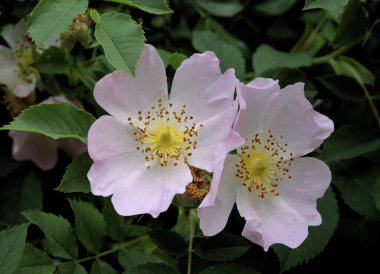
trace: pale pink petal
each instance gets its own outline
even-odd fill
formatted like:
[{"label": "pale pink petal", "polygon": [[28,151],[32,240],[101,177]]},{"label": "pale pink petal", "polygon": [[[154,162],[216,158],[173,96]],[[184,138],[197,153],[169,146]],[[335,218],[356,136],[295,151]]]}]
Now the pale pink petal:
[{"label": "pale pink petal", "polygon": [[15,48],[21,43],[26,43],[27,27],[26,21],[22,18],[16,25],[12,26],[7,26],[3,31],[1,34],[4,39],[8,44],[11,48]]},{"label": "pale pink petal", "polygon": [[278,82],[271,79],[263,78],[258,78],[246,85],[240,83],[237,88],[237,97],[239,102],[240,108],[234,128],[240,135],[248,140],[251,140],[255,133],[265,130],[266,124],[263,123],[265,119],[269,114],[268,109],[280,90]]},{"label": "pale pink petal", "polygon": [[87,147],[85,144],[78,140],[77,139],[65,138],[66,139],[62,139],[58,140],[58,147],[62,148],[65,153],[72,158],[74,158],[79,155],[87,151]]},{"label": "pale pink petal", "polygon": [[8,48],[1,45],[0,46],[0,83],[1,81],[1,71],[4,69],[11,67],[13,68],[18,66],[17,62],[13,59],[12,55],[12,51]]},{"label": "pale pink petal", "polygon": [[27,75],[29,81],[25,81],[24,79],[20,77],[21,73],[19,67],[17,66],[15,67],[9,67],[0,71],[0,82],[6,85],[9,90],[16,96],[22,98],[27,96],[32,92],[34,91],[36,84],[36,78],[34,74]]},{"label": "pale pink petal", "polygon": [[280,195],[279,197],[285,201],[290,206],[302,214],[311,222],[310,225],[318,225],[321,223],[316,223],[318,220],[321,221],[320,216],[316,208],[317,204],[317,199],[323,196],[331,181],[331,173],[326,164],[319,160],[314,158],[308,158],[298,158],[293,161],[290,171],[292,178],[287,181],[284,181],[279,184],[278,191]]},{"label": "pale pink petal", "polygon": [[197,148],[192,151],[192,155],[189,159],[189,164],[196,167],[212,172],[217,164],[226,157],[227,153],[241,145],[245,141],[237,133],[233,132],[232,127],[237,111],[237,104],[229,106],[221,113],[203,122],[202,123],[203,127],[199,127],[198,137],[194,140],[197,142]]},{"label": "pale pink petal", "polygon": [[292,248],[298,247],[306,238],[308,234],[308,224],[303,215],[291,207],[279,197],[273,197],[259,198],[255,192],[248,192],[246,188],[241,188],[238,193],[237,198],[237,204],[239,212],[247,221],[242,233],[242,235],[258,245],[261,245],[266,252],[273,243],[280,243],[286,245]]},{"label": "pale pink petal", "polygon": [[126,73],[121,71],[116,71],[104,77],[95,85],[94,94],[97,103],[110,114],[124,123],[127,123],[128,117],[138,118],[138,111],[142,111],[147,110],[160,99],[166,102],[168,97],[167,90],[167,83],[164,65],[155,48],[150,45],[146,45],[137,65],[135,73],[135,78]]},{"label": "pale pink petal", "polygon": [[284,140],[288,145],[288,152],[292,152],[295,158],[309,153],[319,147],[322,143],[332,132],[334,128],[333,122],[325,116],[313,110],[312,106],[309,101],[305,98],[304,91],[304,83],[299,83],[285,87],[281,92],[279,92],[270,108],[267,111],[267,116],[262,120],[273,132],[277,136],[284,135]]},{"label": "pale pink petal", "polygon": [[185,60],[177,70],[175,75],[173,81],[170,97],[176,111],[186,104],[186,114],[193,116],[195,122],[201,122],[219,113],[232,104],[234,91],[238,81],[235,77],[234,69],[229,69],[222,76],[219,65],[219,61],[213,52],[206,52],[202,54],[194,54],[189,59]]},{"label": "pale pink petal", "polygon": [[149,169],[143,168],[136,171],[128,177],[122,179],[122,182],[116,186],[112,198],[112,202],[117,212],[121,215],[128,216],[146,213],[151,214],[155,219],[162,212],[166,211],[170,205],[175,194],[184,193],[185,191],[186,185],[192,181],[192,176],[189,167],[181,162],[179,162],[177,166],[171,165],[164,167],[160,166],[158,163],[154,165]]},{"label": "pale pink petal", "polygon": [[92,191],[95,195],[107,196],[112,194],[115,185],[128,176],[137,169],[142,168],[145,162],[143,155],[136,149],[137,145],[133,135],[132,128],[123,124],[115,118],[110,116],[101,116],[90,128],[88,136],[88,150],[90,157],[95,161],[88,174],[91,185]]},{"label": "pale pink petal", "polygon": [[36,164],[39,168],[45,171],[52,169],[55,165],[57,161],[57,145],[56,141],[50,138],[40,134],[26,132],[10,131],[9,136],[13,139],[12,150],[12,154],[14,159],[22,161],[25,160],[30,160]]},{"label": "pale pink petal", "polygon": [[226,159],[218,164],[213,174],[210,191],[198,208],[198,213],[200,220],[200,227],[204,235],[208,236],[212,236],[222,231],[226,224],[234,204],[235,204],[237,191],[243,185],[235,176],[235,165],[239,162],[240,158],[235,155],[229,155]]}]

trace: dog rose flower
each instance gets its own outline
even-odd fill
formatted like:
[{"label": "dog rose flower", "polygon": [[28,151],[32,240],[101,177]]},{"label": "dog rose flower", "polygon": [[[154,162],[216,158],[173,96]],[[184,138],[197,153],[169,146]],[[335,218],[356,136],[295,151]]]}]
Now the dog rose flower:
[{"label": "dog rose flower", "polygon": [[242,235],[267,250],[273,243],[281,243],[295,249],[304,241],[308,234],[308,226],[316,226],[321,224],[321,217],[316,208],[316,200],[324,194],[331,181],[331,174],[329,168],[320,160],[308,157],[300,157],[317,149],[333,130],[333,122],[328,118],[313,110],[312,106],[304,96],[304,83],[299,83],[288,86],[281,90],[277,82],[271,79],[259,78],[246,85],[240,84],[237,89],[240,108],[234,128],[247,141],[237,149],[237,154],[228,156],[224,163],[219,164],[214,173],[210,192],[199,206],[200,226],[205,235],[210,236],[217,234],[225,227],[230,213],[235,203],[241,216],[245,218],[246,222]]},{"label": "dog rose flower", "polygon": [[237,82],[233,69],[229,69],[222,76],[219,66],[219,61],[213,52],[195,54],[183,62],[174,76],[170,96],[168,94],[167,81],[164,65],[153,45],[146,45],[137,65],[134,77],[120,71],[116,71],[102,78],[95,86],[94,95],[97,103],[110,114],[99,118],[90,129],[88,139],[89,153],[94,162],[88,174],[93,194],[105,196],[112,195],[112,202],[117,212],[125,216],[148,213],[155,217],[168,208],[175,194],[185,192],[186,185],[192,181],[190,165],[212,172],[220,161],[225,158],[227,153],[242,143],[242,138],[231,129],[237,110],[237,105],[232,99]]}]

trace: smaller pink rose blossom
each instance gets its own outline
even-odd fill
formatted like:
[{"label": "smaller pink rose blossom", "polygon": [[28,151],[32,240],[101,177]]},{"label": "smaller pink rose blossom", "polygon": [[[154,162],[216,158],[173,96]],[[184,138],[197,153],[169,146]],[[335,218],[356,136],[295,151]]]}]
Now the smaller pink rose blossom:
[{"label": "smaller pink rose blossom", "polygon": [[241,216],[245,218],[246,222],[242,235],[267,250],[273,243],[281,243],[292,248],[298,247],[306,238],[308,234],[308,226],[316,226],[321,224],[321,217],[316,208],[316,200],[323,196],[331,181],[331,174],[329,168],[320,160],[307,157],[299,157],[311,152],[320,146],[333,130],[333,122],[325,116],[313,110],[312,106],[304,96],[304,83],[299,83],[288,86],[281,90],[277,82],[271,79],[259,78],[246,85],[240,84],[237,89],[240,108],[233,128],[247,141],[237,149],[237,154],[228,156],[225,161],[220,163],[214,172],[210,192],[199,206],[200,227],[205,235],[210,236],[217,234],[224,228],[235,202]]},{"label": "smaller pink rose blossom", "polygon": [[[57,149],[60,148],[64,150],[68,156],[73,158],[87,150],[85,144],[75,139],[63,139],[55,140],[41,134],[27,132],[11,131],[10,130],[9,135],[13,139],[12,150],[13,158],[20,161],[30,160],[38,166],[41,170],[46,171],[52,169],[56,165],[57,159]],[[57,96],[51,97],[40,103],[43,104],[58,102],[65,103],[71,103],[63,96]]]}]

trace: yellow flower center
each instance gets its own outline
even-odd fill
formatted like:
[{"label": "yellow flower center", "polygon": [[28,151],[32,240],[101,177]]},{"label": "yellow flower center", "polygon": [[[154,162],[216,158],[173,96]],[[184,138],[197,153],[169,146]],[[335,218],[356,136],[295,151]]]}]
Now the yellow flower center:
[{"label": "yellow flower center", "polygon": [[168,106],[164,106],[162,100],[158,100],[158,104],[150,107],[146,113],[138,111],[137,121],[133,121],[133,117],[128,117],[128,123],[135,128],[134,134],[135,140],[140,144],[135,148],[144,154],[147,162],[147,168],[150,168],[153,162],[157,160],[161,166],[166,166],[170,164],[177,165],[181,159],[187,165],[188,157],[192,157],[192,153],[197,147],[197,142],[195,139],[198,135],[199,128],[204,126],[200,124],[193,123],[193,116],[186,115],[186,105],[183,105],[180,111],[178,112],[172,110],[172,102]]},{"label": "yellow flower center", "polygon": [[26,44],[22,43],[17,45],[16,49],[14,50],[12,54],[12,58],[18,63],[18,73],[20,78],[29,83],[33,80],[31,80],[31,75],[35,73],[37,73],[36,72],[35,68],[31,67],[32,64],[34,60],[33,59],[33,51],[31,46],[25,43]]},{"label": "yellow flower center", "polygon": [[[281,144],[281,140],[278,141],[270,129],[267,134],[256,134],[252,140],[250,145],[245,145],[238,150],[238,154],[240,157],[240,161],[236,166],[237,170],[235,176],[241,180],[249,192],[256,191],[260,198],[264,198],[268,194],[275,196],[279,195],[276,189],[282,181],[291,179],[290,170],[293,154],[287,152],[287,148],[288,144]],[[284,139],[284,136],[280,134],[280,139]]]}]

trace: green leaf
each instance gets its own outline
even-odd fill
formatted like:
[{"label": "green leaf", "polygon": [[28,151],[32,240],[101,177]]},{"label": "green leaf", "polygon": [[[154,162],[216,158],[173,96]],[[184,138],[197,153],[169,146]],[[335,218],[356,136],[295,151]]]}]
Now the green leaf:
[{"label": "green leaf", "polygon": [[149,264],[139,265],[138,265],[130,269],[127,273],[130,274],[180,274],[178,271],[169,266],[164,264],[154,263],[147,263]]},{"label": "green leaf", "polygon": [[237,274],[256,274],[260,273],[251,268],[245,267],[241,265],[230,263],[232,264],[221,264],[214,266],[209,267],[206,269],[200,272],[199,274],[230,274],[234,273]]},{"label": "green leaf", "polygon": [[249,243],[244,239],[238,236],[231,234],[220,234],[209,238],[202,242],[197,246],[195,250],[195,254],[199,257],[206,260],[213,261],[228,261],[236,258],[244,254],[249,248]]},{"label": "green leaf", "polygon": [[15,161],[10,154],[10,151],[8,154],[6,151],[2,150],[2,152],[0,155],[0,177],[5,177],[7,176],[17,169],[22,164],[18,161]]},{"label": "green leaf", "polygon": [[37,174],[33,169],[23,174],[14,174],[5,180],[0,185],[0,199],[1,203],[0,208],[0,220],[10,224],[18,224],[26,221],[21,212],[26,210],[35,209],[42,209],[42,188],[41,181]]},{"label": "green leaf", "polygon": [[53,264],[53,262],[47,254],[43,251],[35,247],[31,244],[26,244],[21,261],[15,273],[16,274],[51,274],[55,273],[57,266]]},{"label": "green leaf", "polygon": [[67,0],[63,1],[59,0],[40,0],[31,14],[29,22],[29,34],[36,43],[41,46],[43,43],[55,38],[61,33],[66,30],[76,16],[85,12],[88,5],[88,0]]},{"label": "green leaf", "polygon": [[361,1],[355,0],[350,0],[345,9],[335,36],[332,42],[335,46],[351,47],[358,43],[364,39],[367,31],[371,28],[371,21],[368,16],[368,13],[365,9],[364,5]]},{"label": "green leaf", "polygon": [[160,15],[164,14],[173,13],[173,12],[169,7],[167,0],[105,0],[107,1],[119,3],[128,5],[129,6],[139,9],[152,14]]},{"label": "green leaf", "polygon": [[184,239],[178,234],[172,231],[166,230],[156,230],[148,232],[148,233],[153,242],[159,247],[168,253],[168,254],[178,256],[183,256],[187,254],[187,245]]},{"label": "green leaf", "polygon": [[253,55],[253,68],[257,74],[261,74],[266,71],[271,69],[282,68],[292,68],[307,67],[311,66],[312,62],[312,54],[309,52],[294,53],[290,53],[279,51],[275,49],[268,45],[265,44],[258,47]]},{"label": "green leaf", "polygon": [[[137,24],[130,16],[125,14],[112,12],[101,15],[101,22],[97,24],[95,30],[95,36],[104,49],[105,55],[109,63],[117,69],[119,69],[131,74],[134,74],[135,69],[140,56],[143,50],[145,38],[141,25]],[[114,26],[123,26],[122,28]]]},{"label": "green leaf", "polygon": [[262,14],[269,16],[278,16],[283,14],[286,12],[296,4],[297,0],[268,0],[264,2],[256,5],[255,6],[255,10],[261,13]]},{"label": "green leaf", "polygon": [[365,126],[357,125],[350,125],[348,126],[342,127],[335,131],[326,141],[323,147],[322,159],[327,162],[339,161],[341,160],[354,158],[377,150],[380,148],[380,132],[378,129],[370,128]]},{"label": "green leaf", "polygon": [[333,164],[332,166],[333,182],[335,186],[337,186],[345,203],[356,212],[369,219],[375,219],[380,216],[380,212],[377,211],[374,197],[376,178],[380,173],[380,169],[376,167],[366,165],[364,168],[359,165],[360,162],[345,162],[341,161]]},{"label": "green leaf", "polygon": [[67,264],[63,264],[59,265],[58,270],[58,274],[87,274],[87,273],[84,267],[79,264],[75,263],[65,263]]},{"label": "green leaf", "polygon": [[104,205],[102,212],[104,219],[106,223],[106,228],[108,236],[117,242],[122,242],[124,237],[123,230],[123,217],[121,216],[115,211],[110,199],[106,199]]},{"label": "green leaf", "polygon": [[157,261],[155,258],[142,252],[134,250],[130,250],[124,249],[119,251],[118,256],[118,260],[121,266],[129,273],[130,270],[138,265],[141,265],[149,263],[156,263]]},{"label": "green leaf", "polygon": [[169,57],[168,63],[172,68],[176,70],[179,67],[183,61],[187,59],[187,56],[181,53],[175,52],[173,53],[171,53]]},{"label": "green leaf", "polygon": [[12,274],[15,270],[21,259],[25,244],[27,231],[27,224],[21,224],[23,225],[18,225],[8,229],[0,231],[0,274]]},{"label": "green leaf", "polygon": [[329,60],[329,64],[331,65],[334,71],[337,75],[341,75],[353,78],[354,79],[360,84],[367,84],[373,86],[375,81],[375,78],[372,72],[367,69],[367,68],[357,61],[352,58],[344,56],[342,56],[336,60],[333,59]]},{"label": "green leaf", "polygon": [[332,17],[337,21],[339,22],[344,10],[344,9],[347,5],[349,1],[350,0],[332,0],[334,1],[328,0],[306,0],[306,3],[304,9],[305,10],[315,9],[318,8],[326,10],[330,15]]},{"label": "green leaf", "polygon": [[111,265],[104,261],[99,260],[95,260],[93,264],[92,265],[90,274],[116,274],[118,273]]},{"label": "green leaf", "polygon": [[79,240],[89,251],[93,253],[97,253],[103,245],[103,241],[106,234],[106,225],[102,214],[91,204],[83,201],[75,200],[69,200],[70,204],[75,216],[75,230]]},{"label": "green leaf", "polygon": [[40,72],[48,74],[68,74],[69,68],[69,63],[67,59],[65,51],[63,49],[53,46],[51,46],[40,55],[39,58],[31,65],[34,67]]},{"label": "green leaf", "polygon": [[68,259],[74,259],[78,256],[78,251],[76,241],[73,230],[70,224],[65,218],[48,213],[43,212],[39,211],[28,211],[24,212],[24,216],[32,223],[38,226],[44,233],[46,237],[45,245],[49,253],[57,257]]},{"label": "green leaf", "polygon": [[325,247],[332,236],[337,226],[339,217],[339,212],[336,198],[331,188],[328,189],[323,198],[319,199],[317,208],[322,217],[322,225],[314,227],[309,227],[309,234],[306,240],[298,248],[292,249],[282,245],[274,245],[273,247],[280,261],[282,271],[288,270],[296,266],[307,262],[322,252]]},{"label": "green leaf", "polygon": [[74,159],[74,161],[68,166],[66,171],[60,184],[55,190],[59,190],[59,191],[67,193],[78,192],[87,193],[91,192],[90,185],[89,180],[88,182],[87,174],[93,162],[87,153],[83,153]]},{"label": "green leaf", "polygon": [[374,199],[376,207],[380,212],[380,175],[378,175],[376,179],[376,182],[374,188]]},{"label": "green leaf", "polygon": [[91,18],[91,20],[97,24],[100,23],[101,17],[101,16],[97,10],[93,9],[89,9],[89,14]]},{"label": "green leaf", "polygon": [[207,31],[193,31],[192,43],[194,48],[201,52],[207,51],[209,50],[214,51],[220,60],[220,65],[223,72],[229,68],[234,68],[237,76],[242,76],[245,72],[245,61],[243,55],[241,51],[238,47],[223,40],[223,38],[216,33],[211,32]]},{"label": "green leaf", "polygon": [[87,134],[90,127],[95,120],[94,116],[70,104],[60,103],[53,103],[49,104],[41,104],[30,107],[22,112],[14,121],[7,125],[3,126],[0,130],[12,130],[39,133],[55,139],[64,138],[76,138],[85,143],[87,142]]},{"label": "green leaf", "polygon": [[196,3],[206,11],[211,14],[216,16],[223,17],[231,17],[239,13],[243,10],[244,6],[240,0],[231,0],[227,1],[221,0],[196,0]]},{"label": "green leaf", "polygon": [[345,76],[329,75],[324,76],[317,78],[323,85],[337,96],[342,99],[357,102],[361,102],[365,99],[363,91],[361,86],[353,79],[349,77]]}]

